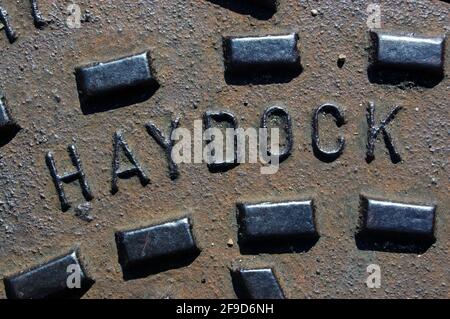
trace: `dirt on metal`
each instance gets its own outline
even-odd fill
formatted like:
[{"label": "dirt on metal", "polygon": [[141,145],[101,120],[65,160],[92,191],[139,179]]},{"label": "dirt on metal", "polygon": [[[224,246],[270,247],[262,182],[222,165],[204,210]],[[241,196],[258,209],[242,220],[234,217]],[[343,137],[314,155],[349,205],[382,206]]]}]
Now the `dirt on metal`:
[{"label": "dirt on metal", "polygon": [[[96,281],[84,298],[235,298],[229,269],[237,263],[253,266],[273,266],[288,298],[446,298],[450,297],[449,140],[450,124],[447,75],[432,88],[410,85],[382,85],[370,82],[367,74],[369,41],[366,9],[370,1],[305,1],[283,0],[273,16],[261,15],[254,4],[244,11],[232,1],[182,0],[148,1],[76,0],[83,13],[81,28],[70,28],[66,25],[68,1],[41,0],[39,4],[43,16],[53,19],[53,23],[41,29],[35,28],[27,1],[2,2],[19,37],[12,45],[0,30],[0,88],[5,93],[10,113],[22,129],[11,141],[0,148],[0,279],[46,261],[77,246],[90,273]],[[228,110],[237,117],[240,127],[258,127],[264,110],[271,105],[282,105],[288,110],[293,122],[294,150],[275,175],[260,175],[260,164],[242,164],[224,173],[211,173],[205,164],[180,164],[180,178],[170,180],[164,150],[146,133],[145,124],[151,121],[167,131],[171,119],[181,115],[181,126],[192,130],[194,120],[201,120],[204,112],[211,109]],[[309,251],[301,253],[242,255],[237,239],[236,202],[314,198],[320,239]],[[421,204],[437,204],[436,243],[422,255],[359,250],[355,242],[361,194]],[[114,231],[168,220],[186,213],[192,214],[195,236],[203,251],[189,266],[170,270],[135,280],[124,280],[114,239]],[[98,61],[105,61],[150,50],[160,87],[150,99],[140,103],[104,112],[85,115],[81,110],[74,73],[75,67]],[[303,71],[298,77],[276,83],[228,83],[224,75],[222,35],[256,34],[260,35],[297,31]],[[443,1],[413,1],[388,0],[382,3],[382,29],[436,35],[448,33],[450,5]],[[63,213],[45,159],[46,152],[53,151],[59,171],[73,171],[66,147],[75,142],[95,198],[87,205],[76,182],[64,186],[73,208]],[[389,127],[402,158],[401,163],[393,164],[381,139],[377,142],[374,161],[367,163],[365,157],[367,133],[366,109],[369,101],[375,101],[377,122],[396,105],[404,107]],[[322,147],[334,147],[339,134],[346,138],[346,148],[342,155],[330,164],[315,157],[311,145],[311,119],[315,108],[331,101],[345,110],[346,124],[338,128],[329,116],[321,120]],[[151,180],[144,188],[137,178],[119,181],[119,192],[111,194],[111,167],[113,152],[113,134],[122,129],[125,138]],[[382,284],[380,289],[368,289],[366,267],[371,264],[381,265]],[[4,287],[0,284],[0,297],[6,297]]]}]

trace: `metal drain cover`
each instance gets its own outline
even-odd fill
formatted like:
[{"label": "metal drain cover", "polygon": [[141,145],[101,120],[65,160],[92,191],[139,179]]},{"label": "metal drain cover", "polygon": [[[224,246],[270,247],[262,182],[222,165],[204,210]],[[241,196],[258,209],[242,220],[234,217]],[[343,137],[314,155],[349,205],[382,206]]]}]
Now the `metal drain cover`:
[{"label": "metal drain cover", "polygon": [[[291,298],[449,298],[450,127],[448,65],[449,4],[445,1],[383,1],[381,6],[368,1],[298,1],[170,0],[160,1],[3,1],[0,5],[0,263],[0,298],[82,297],[87,298]],[[279,152],[270,148],[263,154],[270,162],[239,162],[237,129],[279,128]],[[205,163],[204,152],[220,135],[231,131],[232,151],[221,160]],[[272,139],[272,134],[255,140],[258,147]],[[264,168],[279,162],[274,171],[264,173]],[[216,128],[216,135],[202,136],[211,128]],[[182,162],[173,158],[182,147]]]}]

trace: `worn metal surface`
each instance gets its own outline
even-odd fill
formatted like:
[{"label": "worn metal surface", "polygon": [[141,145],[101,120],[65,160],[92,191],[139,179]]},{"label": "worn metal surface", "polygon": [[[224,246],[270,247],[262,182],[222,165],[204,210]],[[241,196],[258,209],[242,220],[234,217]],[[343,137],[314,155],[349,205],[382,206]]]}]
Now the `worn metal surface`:
[{"label": "worn metal surface", "polygon": [[[398,82],[398,77],[369,71],[370,38],[366,22],[368,1],[325,1],[280,0],[276,12],[268,12],[253,2],[217,0],[112,1],[75,1],[82,8],[83,22],[78,30],[67,27],[65,10],[73,1],[40,0],[39,6],[43,19],[54,20],[46,26],[35,28],[28,1],[1,1],[18,38],[13,44],[9,42],[4,30],[0,30],[0,88],[5,94],[9,114],[22,129],[0,147],[0,279],[46,263],[78,246],[81,260],[96,282],[83,297],[90,298],[235,298],[230,270],[236,262],[246,269],[274,269],[286,298],[351,298],[449,297],[450,274],[449,161],[449,83],[447,75],[421,83],[413,78]],[[180,116],[180,126],[192,129],[194,120],[201,120],[205,110],[232,111],[241,127],[258,127],[265,109],[275,105],[282,105],[292,118],[293,150],[275,175],[260,175],[260,164],[241,164],[223,173],[211,173],[206,164],[183,164],[178,167],[179,177],[172,180],[169,175],[165,150],[147,133],[145,125],[152,122],[164,131],[168,131],[172,120]],[[314,199],[319,240],[305,250],[257,252],[243,250],[239,248],[236,203],[298,201]],[[114,234],[118,230],[138,229],[171,221],[187,214],[193,219],[193,233],[202,253],[187,264],[151,274],[125,276],[119,263]],[[360,195],[385,201],[429,206],[436,205],[434,243],[423,252],[386,251],[362,245],[355,239],[361,216]],[[86,111],[80,103],[74,71],[78,67],[101,61],[110,61],[150,51],[152,62],[160,87],[149,96],[131,95],[115,101],[114,105],[100,105],[94,112]],[[296,32],[303,69],[300,73],[271,76],[235,77],[224,74],[223,36],[285,34]],[[431,36],[445,35],[449,29],[449,4],[444,1],[414,1],[386,0],[381,5],[382,30],[411,32]],[[46,161],[46,153],[51,151],[60,174],[76,170],[66,149],[71,143],[76,145],[93,198],[88,205],[78,183],[64,184],[64,191],[72,206],[64,213]],[[140,183],[138,174],[129,179],[117,179],[117,192],[111,192],[111,169],[113,158],[113,136],[119,130],[151,183]],[[320,114],[320,148],[330,151],[338,147],[337,136],[345,137],[345,149],[336,159],[322,158],[312,147],[312,119],[317,107],[327,103],[338,105],[345,115],[345,123],[338,128],[331,117]],[[379,264],[382,272],[381,289],[370,289],[365,285],[368,264]],[[368,132],[367,105],[372,101],[375,106],[375,127]],[[395,107],[402,107],[385,129],[380,123]],[[367,155],[368,133],[376,136],[375,153]],[[383,142],[390,140],[398,156],[393,158]],[[447,40],[444,69],[449,73]],[[0,283],[0,297],[6,297],[4,286]]]},{"label": "worn metal surface", "polygon": [[[83,269],[83,265],[80,264],[78,255],[76,251],[72,251],[66,255],[59,257],[35,268],[24,271],[17,275],[9,277],[5,279],[5,288],[7,297],[11,299],[30,299],[49,298],[66,296],[67,298],[80,296],[79,291],[81,295],[93,284],[92,280],[88,277]],[[67,269],[73,265],[80,269],[80,286],[83,289],[70,289],[67,283]]]}]

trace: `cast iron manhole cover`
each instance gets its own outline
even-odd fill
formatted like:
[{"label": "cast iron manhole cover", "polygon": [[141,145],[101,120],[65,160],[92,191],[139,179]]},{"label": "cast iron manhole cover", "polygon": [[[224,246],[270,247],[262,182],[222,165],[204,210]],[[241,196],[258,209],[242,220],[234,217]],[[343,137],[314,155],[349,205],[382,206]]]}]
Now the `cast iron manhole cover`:
[{"label": "cast iron manhole cover", "polygon": [[[449,90],[446,35],[449,29],[449,4],[445,1],[351,1],[281,0],[249,1],[219,0],[0,1],[0,278],[0,298],[76,297],[109,298],[449,298],[449,261]],[[256,164],[239,157],[240,131],[271,132],[248,139],[248,148],[258,147]],[[218,160],[219,148],[205,156],[220,135],[230,137],[231,151]],[[261,147],[273,139],[279,133],[279,150]]]}]

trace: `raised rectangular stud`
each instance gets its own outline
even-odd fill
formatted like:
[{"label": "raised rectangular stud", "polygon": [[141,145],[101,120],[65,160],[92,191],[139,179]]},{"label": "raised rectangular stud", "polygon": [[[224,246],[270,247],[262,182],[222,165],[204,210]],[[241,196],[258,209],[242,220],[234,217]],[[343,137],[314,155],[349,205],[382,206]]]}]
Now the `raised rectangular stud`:
[{"label": "raised rectangular stud", "polygon": [[269,268],[265,269],[241,269],[233,270],[231,273],[236,294],[238,298],[247,299],[285,299],[283,291],[272,269]]},{"label": "raised rectangular stud", "polygon": [[396,239],[414,239],[414,241],[420,241],[424,239],[434,239],[435,210],[435,206],[426,206],[406,204],[363,198],[362,203],[363,216],[362,223],[362,231],[369,233],[374,236],[385,237]]},{"label": "raised rectangular stud", "polygon": [[[73,251],[65,255],[55,259],[45,264],[11,277],[4,278],[4,280],[7,297],[11,299],[33,299],[52,298],[79,297],[90,288],[94,281],[88,277],[77,255],[77,251]],[[79,287],[75,286],[79,278]],[[70,276],[74,276],[72,281]]]},{"label": "raised rectangular stud", "polygon": [[444,63],[445,37],[441,36],[431,37],[405,33],[397,33],[377,31],[371,31],[372,49],[371,61],[372,67],[381,68],[392,68],[408,70],[421,70],[433,73],[443,73]]},{"label": "raised rectangular stud", "polygon": [[304,237],[308,237],[313,238],[318,236],[315,221],[313,203],[311,199],[307,201],[293,201],[277,203],[238,204],[238,216],[240,241],[246,243],[255,241],[275,239],[294,239]]},{"label": "raised rectangular stud", "polygon": [[4,95],[0,92],[0,132],[4,132],[10,130],[10,128],[14,126],[15,125],[13,120],[12,120],[6,107],[6,104]]},{"label": "raised rectangular stud", "polygon": [[139,229],[127,231],[121,231],[116,233],[116,242],[119,255],[119,260],[123,268],[127,269],[133,266],[148,262],[153,262],[157,263],[161,260],[165,260],[190,255],[194,255],[198,254],[200,250],[197,246],[192,230],[192,226],[188,217],[161,224]]},{"label": "raised rectangular stud", "polygon": [[154,76],[149,59],[149,53],[145,52],[137,55],[131,56],[108,62],[102,63],[96,63],[86,66],[76,68],[75,72],[79,91],[82,96],[86,98],[112,94],[114,94],[118,91],[133,90],[138,88],[147,87],[151,90],[158,86],[158,83]]},{"label": "raised rectangular stud", "polygon": [[226,71],[232,73],[244,73],[250,71],[269,70],[280,71],[285,70],[296,71],[301,68],[300,61],[300,57],[297,45],[298,41],[298,35],[294,33],[283,35],[271,35],[255,37],[224,37],[223,41],[225,64]]},{"label": "raised rectangular stud", "polygon": [[0,147],[2,147],[9,143],[16,135],[20,131],[20,127],[12,118],[10,114],[6,105],[6,100],[2,92],[0,90]]}]

